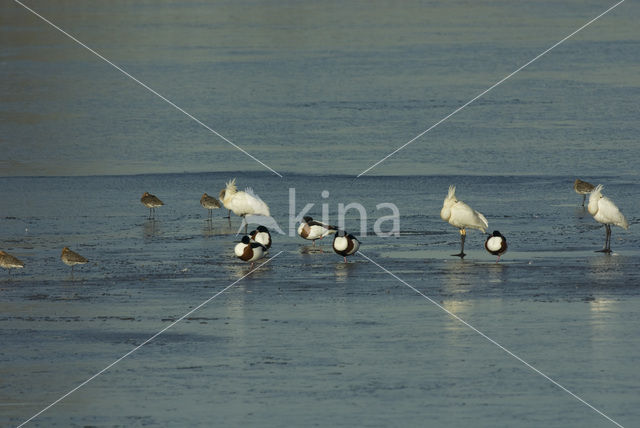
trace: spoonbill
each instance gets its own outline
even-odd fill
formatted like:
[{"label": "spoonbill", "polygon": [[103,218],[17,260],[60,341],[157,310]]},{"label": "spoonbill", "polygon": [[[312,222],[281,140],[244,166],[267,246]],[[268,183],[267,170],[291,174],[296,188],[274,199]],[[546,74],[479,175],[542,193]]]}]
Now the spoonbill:
[{"label": "spoonbill", "polygon": [[153,214],[153,218],[155,218],[155,208],[165,204],[157,197],[145,191],[141,198],[141,203],[149,209],[149,219],[151,219]]},{"label": "spoonbill", "polygon": [[334,237],[333,244],[333,248],[336,253],[344,257],[344,262],[347,263],[346,257],[351,255],[355,253],[359,249],[360,243],[354,235],[350,234],[345,231],[339,230]]},{"label": "spoonbill", "polygon": [[263,258],[267,253],[267,249],[261,244],[257,242],[251,240],[249,236],[243,236],[241,242],[236,245],[234,249],[235,255],[242,260],[245,261],[251,262],[251,269],[253,269],[254,261]]},{"label": "spoonbill", "polygon": [[[270,217],[270,212],[269,208],[265,202],[253,192],[252,188],[246,188],[245,191],[238,191],[235,182],[235,178],[226,184],[226,188],[221,191],[219,197],[225,208],[231,211],[245,220],[245,215],[260,215]],[[245,224],[245,233],[246,233],[248,224]]]},{"label": "spoonbill", "polygon": [[506,238],[498,231],[493,231],[493,233],[489,236],[485,242],[485,249],[490,253],[494,255],[498,256],[496,263],[500,261],[500,256],[506,252],[508,247]]},{"label": "spoonbill", "polygon": [[255,230],[251,231],[249,235],[250,239],[261,244],[268,250],[271,246],[272,242],[270,233],[266,226],[261,225]]},{"label": "spoonbill", "polygon": [[579,179],[575,179],[573,187],[576,193],[583,195],[582,207],[583,206],[584,207],[586,199],[586,195],[593,191],[595,187],[595,186],[590,183],[583,181]]},{"label": "spoonbill", "polygon": [[10,277],[10,271],[13,267],[15,269],[20,268],[24,268],[24,263],[20,260],[12,255],[3,251],[0,251],[0,267],[7,269]]},{"label": "spoonbill", "polygon": [[627,230],[629,226],[627,220],[614,203],[607,197],[602,195],[603,186],[599,184],[595,188],[590,194],[588,205],[588,211],[593,216],[596,221],[605,225],[606,233],[605,243],[604,248],[595,252],[611,253],[610,245],[611,231],[610,225],[615,225]]},{"label": "spoonbill", "polygon": [[337,233],[335,232],[339,229],[335,226],[333,226],[313,220],[313,218],[309,216],[305,216],[299,226],[297,231],[299,236],[305,239],[313,241],[313,246],[315,246],[315,241],[324,237],[330,234]]},{"label": "spoonbill", "polygon": [[208,210],[208,216],[210,220],[212,217],[212,210],[220,208],[220,202],[216,199],[215,198],[210,196],[205,192],[202,196],[200,200],[200,204],[206,209]]},{"label": "spoonbill", "polygon": [[485,233],[488,227],[488,223],[485,217],[480,213],[474,210],[468,205],[462,201],[458,200],[455,195],[456,186],[450,184],[447,197],[444,200],[440,215],[443,220],[448,222],[459,229],[461,238],[461,252],[452,256],[465,257],[464,246],[466,235],[466,228],[478,229]]},{"label": "spoonbill", "polygon": [[73,269],[74,265],[79,264],[84,264],[88,262],[88,260],[79,254],[71,250],[67,247],[64,247],[61,254],[61,258],[62,262],[68,266],[71,266],[71,270],[73,275]]}]

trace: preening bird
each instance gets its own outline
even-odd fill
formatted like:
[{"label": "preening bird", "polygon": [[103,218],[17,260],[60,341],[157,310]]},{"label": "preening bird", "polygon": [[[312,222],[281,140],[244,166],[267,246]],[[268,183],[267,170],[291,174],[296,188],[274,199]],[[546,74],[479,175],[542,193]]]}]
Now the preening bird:
[{"label": "preening bird", "polygon": [[74,265],[79,264],[84,264],[88,262],[88,260],[82,256],[66,247],[64,247],[61,254],[61,259],[63,263],[71,267],[72,274]]},{"label": "preening bird", "polygon": [[234,249],[235,255],[242,260],[245,261],[251,262],[251,269],[253,269],[254,261],[263,258],[267,253],[267,249],[261,244],[257,242],[251,240],[249,236],[243,236],[241,242],[236,245]]},{"label": "preening bird", "polygon": [[[221,191],[219,197],[225,208],[233,212],[245,220],[245,215],[260,215],[270,217],[270,212],[269,208],[265,202],[253,192],[252,188],[246,188],[245,191],[238,191],[235,182],[235,178],[226,184],[226,188]],[[245,223],[245,234],[248,226]]]},{"label": "preening bird", "polygon": [[500,261],[500,256],[506,252],[508,247],[506,238],[498,231],[494,231],[487,239],[485,242],[485,249],[490,253],[494,255],[498,256],[496,263]]},{"label": "preening bird", "polygon": [[0,251],[0,267],[4,268],[8,270],[8,274],[10,277],[10,270],[13,269],[24,268],[24,263],[20,260],[12,255],[3,251]]},{"label": "preening bird", "polygon": [[204,208],[208,210],[208,216],[211,220],[212,216],[212,210],[220,208],[220,202],[216,199],[215,198],[210,196],[206,193],[204,193],[200,199],[200,203]]},{"label": "preening bird", "polygon": [[313,246],[315,246],[315,241],[324,237],[330,234],[336,233],[338,229],[337,227],[322,223],[314,220],[309,216],[305,216],[299,226],[297,231],[299,236],[305,239],[313,241]]},{"label": "preening bird", "polygon": [[347,263],[346,257],[351,255],[358,251],[360,243],[354,235],[350,234],[345,231],[339,230],[334,237],[333,244],[333,248],[336,253],[344,257],[344,262]]},{"label": "preening bird", "polygon": [[478,229],[485,233],[488,227],[488,223],[485,217],[480,213],[474,210],[467,204],[457,199],[455,195],[456,186],[450,185],[447,197],[444,200],[440,215],[443,220],[448,222],[459,229],[461,238],[461,252],[452,256],[465,257],[464,246],[466,235],[466,228]]},{"label": "preening bird", "polygon": [[270,233],[268,229],[264,226],[260,225],[257,229],[250,232],[249,235],[250,239],[261,244],[268,250],[271,246],[272,242]]},{"label": "preening bird", "polygon": [[611,231],[610,225],[615,225],[628,230],[628,221],[615,204],[607,197],[602,195],[603,186],[599,184],[595,188],[590,194],[588,205],[588,210],[595,220],[605,225],[606,233],[605,244],[603,249],[596,251],[598,252],[611,253],[610,245]]},{"label": "preening bird", "polygon": [[584,207],[586,199],[586,195],[593,191],[595,187],[595,186],[590,183],[583,181],[579,179],[575,179],[573,187],[576,193],[583,195],[582,207],[583,206]]},{"label": "preening bird", "polygon": [[149,219],[155,218],[155,208],[164,205],[164,204],[159,198],[154,195],[145,192],[141,198],[141,203],[145,206],[149,208]]}]

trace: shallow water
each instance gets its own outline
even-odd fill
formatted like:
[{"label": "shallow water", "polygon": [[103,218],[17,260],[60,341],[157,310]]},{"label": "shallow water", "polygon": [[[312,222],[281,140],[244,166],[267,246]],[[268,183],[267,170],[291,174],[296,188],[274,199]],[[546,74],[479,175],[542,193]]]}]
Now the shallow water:
[{"label": "shallow water", "polygon": [[[609,422],[359,255],[346,264],[331,250],[330,241],[320,242],[321,253],[296,237],[275,235],[271,254],[283,253],[35,420],[39,426],[250,425],[423,426],[427,420],[430,426],[612,426]],[[273,216],[286,231],[289,187],[296,187],[296,215],[307,202],[315,204],[309,214],[319,218],[325,202],[334,221],[339,203],[360,202],[367,208],[367,236],[361,238],[363,253],[622,424],[630,426],[638,418],[636,357],[640,344],[634,332],[640,316],[637,216],[637,184],[623,178],[603,177],[611,196],[629,217],[630,231],[613,228],[612,256],[594,252],[604,241],[604,231],[579,205],[581,197],[572,191],[572,176],[491,177],[451,176],[364,177],[354,183],[351,177],[295,175],[283,180],[265,173],[238,175],[239,185],[249,184],[271,205]],[[0,179],[3,200],[15,201],[2,209],[2,240],[7,250],[25,261],[26,268],[2,279],[2,375],[0,411],[10,426],[18,424],[250,271],[232,255],[239,219],[233,216],[231,227],[219,209],[210,223],[198,201],[203,191],[213,194],[231,177],[223,173],[132,176]],[[469,230],[464,262],[448,255],[458,251],[458,232],[438,217],[449,183],[458,184],[458,196],[486,215],[492,228],[507,235],[510,250],[499,263],[483,249],[484,236]],[[374,208],[380,201],[396,203],[401,213],[399,237],[379,237],[370,233],[376,218],[390,214]],[[89,264],[76,267],[73,277],[57,257],[65,244],[91,260]],[[149,190],[165,201],[152,222],[138,197]],[[346,219],[346,228],[357,233],[360,223],[355,210]]]},{"label": "shallow water", "polygon": [[[363,257],[355,254],[346,266],[324,241],[317,250],[294,236],[274,236],[273,261],[247,277],[250,268],[232,256],[240,219],[227,220],[220,209],[210,223],[198,202],[203,191],[215,195],[232,176],[264,197],[281,228],[289,232],[288,216],[312,202],[311,216],[336,221],[339,204],[360,203],[366,208],[366,222],[349,210],[345,227],[362,239],[362,253],[627,427],[640,420],[638,358],[639,282],[638,187],[639,5],[628,1],[359,179],[358,174],[612,5],[585,1],[473,2],[277,2],[235,1],[48,2],[31,0],[27,4],[285,176],[277,177],[13,2],[0,4],[0,147],[0,247],[25,261],[26,268],[0,277],[0,425],[16,426],[237,280],[235,285],[33,421],[33,426],[422,426],[465,427],[614,426],[610,422]],[[459,233],[438,217],[449,184],[458,185],[458,196],[488,217],[490,228],[506,235],[510,249],[499,263],[484,251],[482,233],[469,231],[464,262],[450,256],[459,250]],[[612,256],[593,252],[604,244],[604,231],[581,206],[571,186],[576,177],[601,184],[630,220],[630,231],[613,228]],[[379,203],[394,203],[400,213],[400,236],[374,236],[375,221],[391,213]],[[58,258],[65,245],[91,260],[72,273]],[[152,222],[138,199],[147,190],[165,201]],[[295,189],[295,206],[289,205],[290,188]]]}]

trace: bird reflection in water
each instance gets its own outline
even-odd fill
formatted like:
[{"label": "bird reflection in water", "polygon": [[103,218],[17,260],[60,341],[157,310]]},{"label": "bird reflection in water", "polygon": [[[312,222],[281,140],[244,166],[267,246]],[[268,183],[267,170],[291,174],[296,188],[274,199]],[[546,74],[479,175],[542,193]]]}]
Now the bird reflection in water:
[{"label": "bird reflection in water", "polygon": [[320,254],[324,252],[322,248],[318,246],[304,246],[300,247],[300,253],[303,254]]},{"label": "bird reflection in water", "polygon": [[336,263],[335,266],[335,271],[334,269],[335,274],[336,282],[339,283],[347,282],[348,278],[352,273],[354,269],[358,266],[357,263]]},{"label": "bird reflection in water", "polygon": [[158,235],[161,229],[160,228],[160,221],[155,219],[148,219],[144,222],[143,227],[143,234],[144,238],[151,238]]}]

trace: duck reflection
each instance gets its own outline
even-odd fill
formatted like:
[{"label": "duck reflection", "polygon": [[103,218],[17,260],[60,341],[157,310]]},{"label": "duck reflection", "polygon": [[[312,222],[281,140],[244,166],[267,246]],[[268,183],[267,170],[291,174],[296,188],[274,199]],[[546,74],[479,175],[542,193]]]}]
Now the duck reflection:
[{"label": "duck reflection", "polygon": [[324,252],[322,248],[318,246],[301,246],[300,249],[300,253],[303,254],[320,254]]},{"label": "duck reflection", "polygon": [[349,276],[353,273],[354,269],[356,269],[357,265],[356,263],[344,263],[340,262],[335,264],[335,268],[334,271],[337,284],[338,283],[342,283],[347,282]]}]

